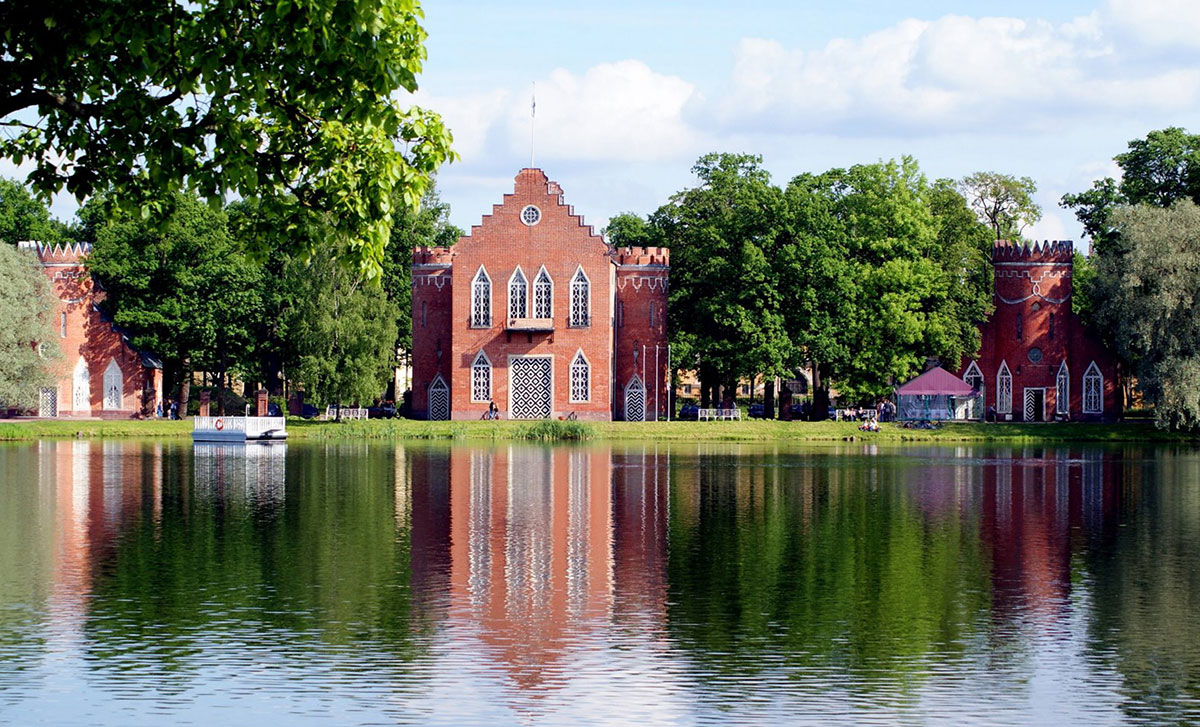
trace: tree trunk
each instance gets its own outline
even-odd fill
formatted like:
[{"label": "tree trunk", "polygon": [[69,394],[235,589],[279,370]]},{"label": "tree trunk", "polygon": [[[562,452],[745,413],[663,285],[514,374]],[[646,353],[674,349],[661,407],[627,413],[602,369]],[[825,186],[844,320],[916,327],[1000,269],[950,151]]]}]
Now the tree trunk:
[{"label": "tree trunk", "polygon": [[700,408],[710,408],[711,400],[710,394],[711,374],[709,367],[702,362],[699,369],[700,393]]},{"label": "tree trunk", "polygon": [[830,400],[828,388],[822,378],[818,364],[814,362],[812,368],[812,402],[810,414],[810,420],[815,421],[822,421],[827,419]]},{"label": "tree trunk", "polygon": [[771,376],[766,379],[765,384],[763,408],[763,415],[764,419],[775,419],[775,377]]},{"label": "tree trunk", "polygon": [[179,393],[178,398],[178,416],[182,419],[187,416],[187,410],[193,373],[191,369],[190,358],[184,360],[180,369]]}]

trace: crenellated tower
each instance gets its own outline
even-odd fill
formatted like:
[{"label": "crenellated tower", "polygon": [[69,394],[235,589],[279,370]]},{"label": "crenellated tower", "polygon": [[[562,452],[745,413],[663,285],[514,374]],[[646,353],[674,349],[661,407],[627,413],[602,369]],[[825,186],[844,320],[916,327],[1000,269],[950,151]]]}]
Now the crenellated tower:
[{"label": "crenellated tower", "polygon": [[[669,352],[667,346],[667,314],[669,270],[669,249],[662,247],[627,247],[614,249],[613,258],[616,267],[614,349],[617,388],[615,414],[617,419],[652,420],[665,416],[669,406]],[[645,409],[641,412],[637,410],[643,400]],[[644,396],[639,396],[638,387],[644,389]]]}]

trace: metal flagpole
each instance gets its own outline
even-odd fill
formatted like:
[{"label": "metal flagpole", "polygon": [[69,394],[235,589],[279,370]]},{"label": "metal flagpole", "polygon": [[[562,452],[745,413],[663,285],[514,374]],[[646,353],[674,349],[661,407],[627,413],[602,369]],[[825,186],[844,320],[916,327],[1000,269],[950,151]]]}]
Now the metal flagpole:
[{"label": "metal flagpole", "polygon": [[[673,390],[670,379],[668,379],[668,401],[667,422],[671,421],[673,411],[673,407],[671,397]],[[669,342],[666,347],[667,349],[667,369],[668,377],[670,376],[671,368],[671,348]]]},{"label": "metal flagpole", "polygon": [[530,168],[534,168],[535,136],[536,99],[536,82],[532,83],[531,100],[531,138],[530,161]]},{"label": "metal flagpole", "polygon": [[659,397],[659,393],[661,374],[659,367],[659,346],[657,343],[655,349],[656,349],[655,372],[656,377],[655,394],[655,421],[658,421],[660,410]]}]

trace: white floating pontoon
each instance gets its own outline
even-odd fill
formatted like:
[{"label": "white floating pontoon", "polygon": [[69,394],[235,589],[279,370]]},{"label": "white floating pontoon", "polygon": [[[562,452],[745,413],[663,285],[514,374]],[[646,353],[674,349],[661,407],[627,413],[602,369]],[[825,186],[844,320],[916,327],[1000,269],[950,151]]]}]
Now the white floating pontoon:
[{"label": "white floating pontoon", "polygon": [[192,438],[196,442],[261,442],[284,441],[287,437],[285,417],[214,416],[195,416]]}]

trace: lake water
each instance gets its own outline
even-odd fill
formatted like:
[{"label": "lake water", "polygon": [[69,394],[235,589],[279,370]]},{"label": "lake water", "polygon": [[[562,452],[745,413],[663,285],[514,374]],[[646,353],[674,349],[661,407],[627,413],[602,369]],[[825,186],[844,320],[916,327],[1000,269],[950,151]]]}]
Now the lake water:
[{"label": "lake water", "polygon": [[1200,716],[1200,454],[1178,448],[784,447],[755,445],[425,446],[355,443],[236,447],[144,442],[47,441],[0,446],[0,723],[28,725],[295,724],[567,725],[904,724],[1197,724]]}]

